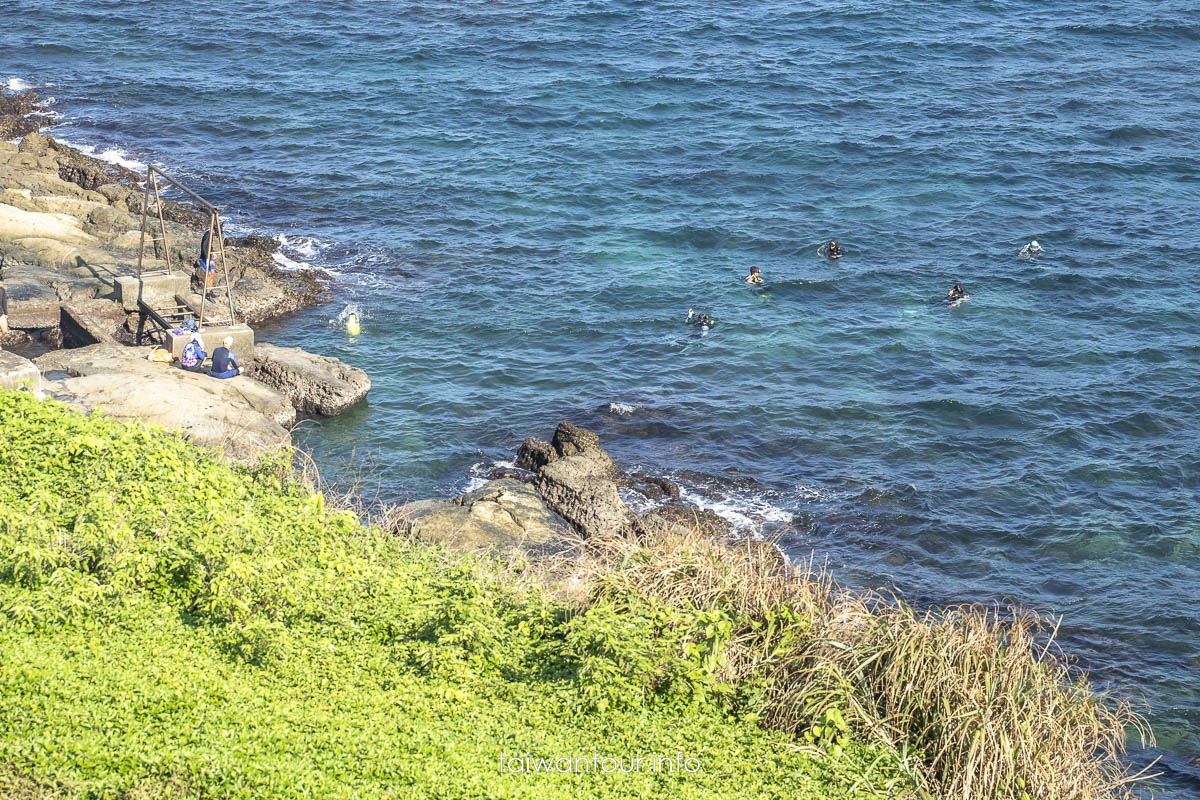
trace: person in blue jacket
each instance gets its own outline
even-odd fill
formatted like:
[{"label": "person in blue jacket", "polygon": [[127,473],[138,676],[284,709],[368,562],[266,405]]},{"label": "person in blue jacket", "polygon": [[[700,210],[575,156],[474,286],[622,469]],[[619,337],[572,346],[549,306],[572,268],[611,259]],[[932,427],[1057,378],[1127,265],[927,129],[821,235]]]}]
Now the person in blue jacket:
[{"label": "person in blue jacket", "polygon": [[226,336],[223,341],[223,346],[217,348],[213,351],[210,375],[215,378],[226,379],[234,377],[240,374],[241,370],[234,355],[230,350],[234,341],[232,336]]}]

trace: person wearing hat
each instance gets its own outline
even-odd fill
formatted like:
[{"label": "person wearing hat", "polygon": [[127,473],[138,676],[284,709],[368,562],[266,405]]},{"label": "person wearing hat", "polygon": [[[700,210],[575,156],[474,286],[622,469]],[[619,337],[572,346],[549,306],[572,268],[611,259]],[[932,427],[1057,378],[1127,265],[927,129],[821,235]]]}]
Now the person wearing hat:
[{"label": "person wearing hat", "polygon": [[1019,255],[1031,258],[1038,256],[1042,253],[1042,249],[1039,243],[1035,239],[1024,246],[1019,253]]},{"label": "person wearing hat", "polygon": [[241,370],[231,349],[234,341],[232,336],[226,336],[223,341],[223,346],[216,348],[212,355],[212,361],[210,371],[210,376],[215,378],[226,379],[234,377],[240,374]]}]

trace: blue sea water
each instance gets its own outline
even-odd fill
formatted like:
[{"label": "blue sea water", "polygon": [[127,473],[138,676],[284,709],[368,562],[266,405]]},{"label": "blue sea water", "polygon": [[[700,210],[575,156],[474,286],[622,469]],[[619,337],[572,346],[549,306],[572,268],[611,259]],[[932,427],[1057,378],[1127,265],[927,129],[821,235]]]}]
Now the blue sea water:
[{"label": "blue sea water", "polygon": [[[227,207],[236,228],[284,234],[283,258],[329,268],[339,279],[335,303],[261,331],[261,337],[340,357],[367,370],[374,381],[369,403],[340,418],[308,424],[301,436],[328,471],[354,474],[390,500],[454,492],[564,417],[596,429],[621,464],[679,478],[692,497],[749,527],[779,534],[790,553],[825,558],[845,584],[898,587],[919,603],[1018,602],[1061,617],[1063,645],[1101,680],[1145,694],[1160,746],[1135,758],[1162,756],[1158,798],[1200,797],[1200,673],[1200,336],[1200,170],[1200,9],[1192,2],[715,2],[253,2],[0,1],[0,81],[15,77],[54,97],[59,137],[169,168]],[[719,319],[708,335],[693,335],[682,322],[690,306]],[[361,307],[364,333],[349,339],[336,318],[350,303]],[[761,266],[769,287],[756,295],[738,281],[751,264]],[[840,238],[847,257],[828,263],[815,250],[829,236]],[[936,301],[957,280],[971,300],[952,310]],[[1047,250],[1037,261],[1016,257],[1030,238]]]}]

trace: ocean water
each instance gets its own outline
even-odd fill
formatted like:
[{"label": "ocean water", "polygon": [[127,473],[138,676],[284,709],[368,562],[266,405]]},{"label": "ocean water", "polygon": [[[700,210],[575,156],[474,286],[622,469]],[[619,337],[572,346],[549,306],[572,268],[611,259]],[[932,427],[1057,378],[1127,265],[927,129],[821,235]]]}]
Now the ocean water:
[{"label": "ocean water", "polygon": [[[55,97],[56,135],[114,159],[160,164],[224,206],[234,228],[282,235],[281,263],[321,265],[339,277],[336,302],[261,331],[262,337],[339,357],[371,373],[370,402],[340,418],[306,424],[301,436],[326,468],[392,500],[456,492],[564,417],[596,429],[621,464],[679,478],[691,497],[753,530],[779,535],[788,552],[825,559],[845,584],[899,588],[919,603],[1018,602],[1062,618],[1063,646],[1100,681],[1144,694],[1160,747],[1134,754],[1139,763],[1161,755],[1158,798],[1200,797],[1200,679],[1200,291],[1200,170],[1200,11],[1194,2],[695,2],[227,2],[223,4],[0,0],[0,80]],[[708,335],[695,335],[682,322],[690,306],[718,318]],[[349,339],[337,319],[350,304],[361,309],[363,334]],[[965,284],[971,300],[952,310],[936,301],[954,281]],[[762,267],[768,290],[753,294],[738,280],[752,264]],[[815,253],[828,237],[840,238],[847,256],[833,264]],[[1016,256],[1030,238],[1046,248],[1033,262]]]}]

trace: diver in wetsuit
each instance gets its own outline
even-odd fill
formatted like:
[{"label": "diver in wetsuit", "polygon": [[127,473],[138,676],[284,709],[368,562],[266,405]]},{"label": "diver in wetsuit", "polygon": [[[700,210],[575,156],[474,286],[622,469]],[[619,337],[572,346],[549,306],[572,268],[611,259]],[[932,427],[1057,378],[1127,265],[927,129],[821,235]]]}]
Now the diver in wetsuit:
[{"label": "diver in wetsuit", "polygon": [[750,268],[749,274],[743,278],[745,283],[753,285],[761,285],[764,281],[759,267],[755,266]]},{"label": "diver in wetsuit", "polygon": [[715,324],[715,320],[711,319],[707,315],[702,313],[698,315],[690,308],[686,322],[689,326],[703,330],[707,330]]},{"label": "diver in wetsuit", "polygon": [[967,297],[965,290],[960,284],[956,283],[948,292],[946,298],[947,303],[954,303],[964,299]]},{"label": "diver in wetsuit", "polygon": [[1034,240],[1023,246],[1019,252],[1019,256],[1033,258],[1042,254],[1043,250],[1040,245],[1036,240]]},{"label": "diver in wetsuit", "polygon": [[837,259],[843,256],[844,253],[836,239],[831,239],[824,249],[824,255],[830,259]]}]

